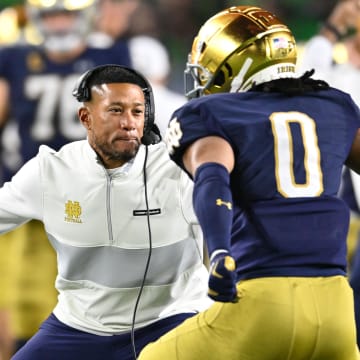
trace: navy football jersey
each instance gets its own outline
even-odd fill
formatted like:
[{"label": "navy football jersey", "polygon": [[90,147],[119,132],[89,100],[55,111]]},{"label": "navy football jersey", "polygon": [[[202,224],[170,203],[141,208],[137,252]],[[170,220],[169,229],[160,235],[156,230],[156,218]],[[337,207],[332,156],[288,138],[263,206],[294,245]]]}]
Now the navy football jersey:
[{"label": "navy football jersey", "polygon": [[251,92],[215,94],[192,100],[174,113],[166,137],[168,148],[172,159],[183,168],[182,155],[187,146],[199,138],[214,135],[226,139],[232,146],[235,156],[235,166],[230,178],[234,205],[234,215],[231,244],[233,255],[236,259],[239,278],[248,278],[262,276],[314,276],[346,274],[346,241],[349,219],[349,210],[345,203],[337,197],[343,165],[348,155],[356,132],[360,125],[360,112],[348,94],[333,89],[291,97],[278,93]]},{"label": "navy football jersey", "polygon": [[[77,111],[79,104],[72,95],[72,91],[79,76],[87,70],[95,66],[111,63],[127,66],[131,66],[130,56],[127,41],[119,41],[107,48],[87,47],[85,51],[75,59],[61,63],[55,62],[48,58],[42,48],[28,45],[21,46],[19,45],[7,47],[0,49],[0,78],[4,78],[10,85],[10,118],[16,126],[20,141],[18,150],[14,142],[9,144],[9,149],[3,149],[8,158],[2,161],[5,181],[9,180],[22,164],[37,154],[40,144],[45,144],[57,150],[66,143],[86,137],[86,132],[77,117]],[[17,159],[16,164],[9,164],[9,158]],[[12,154],[16,149],[19,154]]]},{"label": "navy football jersey", "polygon": [[352,171],[348,168],[344,168],[342,178],[341,187],[340,185],[339,195],[348,205],[351,210],[355,213],[359,215],[360,213],[359,205],[360,205],[358,196],[359,196],[360,185],[357,179],[359,175]]}]

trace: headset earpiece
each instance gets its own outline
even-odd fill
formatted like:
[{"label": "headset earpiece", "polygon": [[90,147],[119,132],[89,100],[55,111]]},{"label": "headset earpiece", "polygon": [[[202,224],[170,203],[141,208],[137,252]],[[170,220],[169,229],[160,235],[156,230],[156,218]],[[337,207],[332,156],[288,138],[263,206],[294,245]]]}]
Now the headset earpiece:
[{"label": "headset earpiece", "polygon": [[91,97],[90,94],[90,90],[87,83],[88,78],[94,73],[94,68],[93,70],[89,70],[82,75],[80,77],[77,81],[73,90],[72,95],[80,102],[84,102],[89,101]]}]

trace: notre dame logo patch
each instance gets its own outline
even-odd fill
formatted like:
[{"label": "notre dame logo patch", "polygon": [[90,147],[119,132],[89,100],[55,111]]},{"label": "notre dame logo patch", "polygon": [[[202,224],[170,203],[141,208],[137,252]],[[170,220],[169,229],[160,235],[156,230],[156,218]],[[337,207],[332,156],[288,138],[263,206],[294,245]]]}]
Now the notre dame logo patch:
[{"label": "notre dame logo patch", "polygon": [[82,223],[81,217],[82,211],[80,204],[78,201],[74,201],[68,200],[65,205],[65,219],[63,219],[67,222],[78,223]]},{"label": "notre dame logo patch", "polygon": [[175,150],[176,147],[177,149],[180,145],[180,141],[183,135],[182,131],[180,127],[180,124],[176,117],[170,121],[168,129],[166,131],[164,140],[166,144],[168,152],[171,154],[173,154]]}]

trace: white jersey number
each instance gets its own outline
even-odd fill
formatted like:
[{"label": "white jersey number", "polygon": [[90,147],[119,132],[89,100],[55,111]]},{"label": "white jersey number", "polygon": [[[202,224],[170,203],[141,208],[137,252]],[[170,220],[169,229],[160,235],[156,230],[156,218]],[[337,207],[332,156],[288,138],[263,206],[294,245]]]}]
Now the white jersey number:
[{"label": "white jersey number", "polygon": [[[275,176],[278,190],[281,195],[285,197],[312,197],[320,195],[323,191],[323,177],[320,163],[321,159],[315,123],[313,119],[302,113],[298,112],[285,112],[283,113],[273,113],[270,118],[274,140],[275,172]],[[294,167],[293,136],[291,132],[291,123],[295,123],[300,126],[302,139],[304,150],[304,157],[303,161],[305,172],[305,183],[297,183],[295,178]],[[180,140],[183,135],[178,121],[175,117],[170,123],[165,136],[165,140],[170,155],[180,144]]]},{"label": "white jersey number", "polygon": [[[78,78],[79,74],[74,74],[64,77],[50,74],[48,75],[37,75],[29,77],[25,84],[25,94],[29,99],[37,101],[37,107],[31,132],[31,136],[37,141],[47,141],[56,135],[57,130],[61,135],[70,140],[85,138],[85,130],[76,117],[78,107],[78,103],[72,95],[73,86]],[[56,126],[55,119],[57,115],[59,123]]]},{"label": "white jersey number", "polygon": [[[311,197],[320,195],[323,191],[323,177],[320,162],[321,160],[315,123],[313,119],[302,113],[298,112],[287,112],[285,113],[273,113],[270,118],[274,140],[275,174],[278,191],[285,197]],[[304,183],[296,183],[294,173],[294,162],[293,139],[290,124],[295,123],[300,126],[304,150],[304,167],[306,175],[306,179]]]}]

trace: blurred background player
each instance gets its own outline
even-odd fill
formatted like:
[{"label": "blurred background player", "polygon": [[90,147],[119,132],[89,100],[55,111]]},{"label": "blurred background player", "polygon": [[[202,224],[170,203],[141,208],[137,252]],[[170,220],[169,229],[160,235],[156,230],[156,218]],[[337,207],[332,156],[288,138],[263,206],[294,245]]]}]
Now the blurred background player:
[{"label": "blurred background player", "polygon": [[99,48],[112,46],[113,43],[120,39],[121,40],[128,39],[131,37],[129,27],[131,24],[131,20],[135,14],[137,14],[139,9],[142,4],[142,0],[97,0],[97,13],[94,19],[93,27],[91,32],[87,38],[89,44]]},{"label": "blurred background player", "polygon": [[[130,27],[133,20],[133,14],[139,12],[139,9],[143,6],[143,2],[140,0],[98,0],[97,15],[95,19],[94,28],[92,36],[95,34],[102,35],[102,41],[105,41],[105,35],[109,37],[113,41],[124,37],[128,37],[131,32]],[[142,23],[145,24],[151,23],[151,28],[156,27],[156,23],[150,22],[153,18],[149,17],[141,19]],[[148,32],[150,27],[146,27],[143,31]]]},{"label": "blurred background player", "polygon": [[[46,1],[38,0],[28,0],[25,4],[26,25],[17,43],[0,47],[0,127],[2,127],[2,182],[9,180],[22,164],[35,155],[40,144],[46,144],[56,149],[68,142],[85,137],[85,131],[77,119],[77,102],[71,95],[71,90],[79,75],[91,67],[106,63],[114,63],[131,66],[129,50],[126,40],[119,37],[116,42],[101,47],[88,44],[88,34],[93,31],[97,5],[96,1],[90,0],[85,2],[56,0],[50,4]],[[2,236],[0,246],[11,246],[6,270],[10,284],[11,308],[10,313],[4,309],[4,321],[11,315],[12,332],[16,340],[15,348],[18,349],[37,330],[40,323],[48,316],[56,301],[57,294],[54,289],[56,269],[55,264],[55,255],[46,238],[42,224],[36,221],[32,221],[11,233]],[[3,328],[0,331],[7,340],[12,337]],[[33,264],[45,264],[39,268]],[[4,248],[3,254],[8,253]]]},{"label": "blurred background player", "polygon": [[347,280],[346,241],[349,219],[349,210],[345,203],[337,196],[344,164],[360,173],[360,110],[348,94],[330,87],[326,82],[312,77],[313,70],[298,76],[296,69],[296,41],[290,29],[272,13],[258,7],[236,6],[217,13],[202,25],[194,40],[185,71],[189,81],[185,90],[190,101],[175,112],[166,133],[166,141],[171,158],[194,178],[193,204],[208,246],[210,258],[209,296],[216,301],[209,309],[186,321],[154,343],[146,347],[140,356],[141,360],[175,359],[180,360],[201,359],[256,360],[269,359],[358,360],[352,290]]}]

